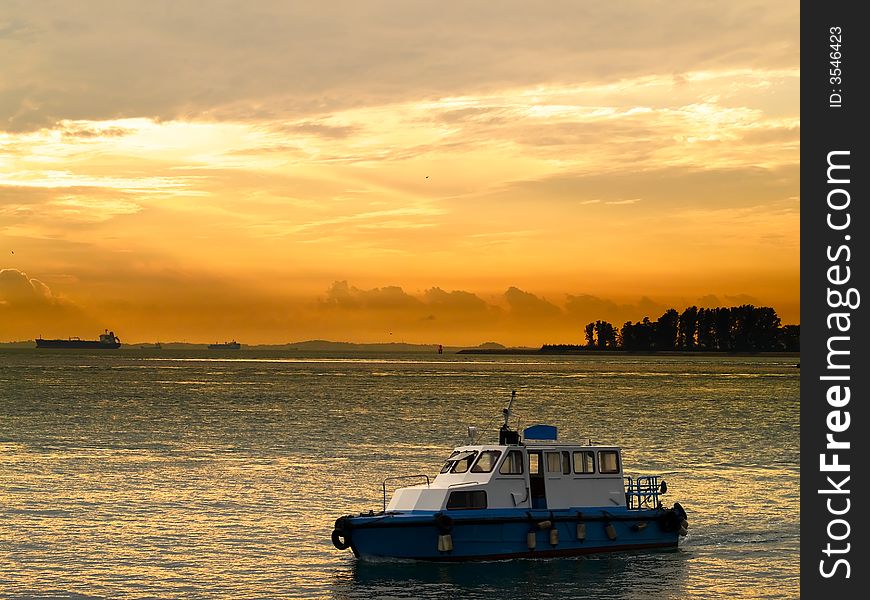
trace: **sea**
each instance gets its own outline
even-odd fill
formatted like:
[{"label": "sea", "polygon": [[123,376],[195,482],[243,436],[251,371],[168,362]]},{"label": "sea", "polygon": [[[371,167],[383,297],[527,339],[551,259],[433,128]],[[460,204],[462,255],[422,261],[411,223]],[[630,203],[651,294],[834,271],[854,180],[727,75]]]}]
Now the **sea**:
[{"label": "sea", "polygon": [[[142,350],[97,351],[0,349],[0,598],[234,598],[423,598],[497,599],[506,597],[616,599],[679,598],[796,598],[799,594],[799,358],[786,356],[654,355],[513,355],[330,353],[287,351]],[[662,474],[669,487],[664,503],[680,502],[687,512],[690,529],[677,550],[632,552],[566,559],[516,560],[450,564],[415,562],[363,562],[333,547],[329,537],[337,516],[382,508],[385,477],[423,473],[434,476],[453,447],[467,441],[467,426],[477,426],[483,441],[493,441],[512,390],[517,390],[511,425],[556,424],[561,440],[585,440],[621,446],[627,475]]]}]

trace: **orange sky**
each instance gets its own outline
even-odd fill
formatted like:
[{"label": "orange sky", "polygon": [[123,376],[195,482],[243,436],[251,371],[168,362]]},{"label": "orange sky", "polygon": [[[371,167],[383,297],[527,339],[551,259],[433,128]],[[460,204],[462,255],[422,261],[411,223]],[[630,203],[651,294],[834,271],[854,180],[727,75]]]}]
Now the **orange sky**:
[{"label": "orange sky", "polygon": [[493,340],[508,344],[577,343],[585,323],[602,317],[618,324],[676,308],[751,303],[775,307],[786,324],[799,321],[799,6],[792,2],[544,3],[421,3],[387,0],[358,3],[214,2],[207,4],[166,2],[12,3],[0,18],[0,313],[0,341],[74,335],[93,338],[107,326],[125,341],[214,341],[234,338],[245,343],[277,343],[310,339],[470,344]]}]

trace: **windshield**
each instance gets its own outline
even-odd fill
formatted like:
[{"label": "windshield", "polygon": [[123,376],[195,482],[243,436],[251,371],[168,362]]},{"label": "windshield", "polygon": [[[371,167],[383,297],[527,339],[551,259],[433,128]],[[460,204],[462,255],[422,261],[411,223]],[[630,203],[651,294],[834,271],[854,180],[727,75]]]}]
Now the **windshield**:
[{"label": "windshield", "polygon": [[455,473],[463,473],[467,472],[477,454],[477,451],[454,451],[442,467],[440,473],[454,472]]}]

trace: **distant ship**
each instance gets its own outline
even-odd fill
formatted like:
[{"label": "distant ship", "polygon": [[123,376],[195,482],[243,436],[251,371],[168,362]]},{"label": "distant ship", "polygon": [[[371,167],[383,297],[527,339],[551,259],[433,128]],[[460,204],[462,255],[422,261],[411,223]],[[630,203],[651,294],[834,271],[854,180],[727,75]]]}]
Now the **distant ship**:
[{"label": "distant ship", "polygon": [[229,342],[210,344],[207,349],[218,350],[222,350],[227,349],[232,350],[236,350],[240,349],[240,344],[234,340],[231,342]]},{"label": "distant ship", "polygon": [[155,350],[162,349],[162,344],[159,342],[150,345],[146,344],[140,346],[140,349],[153,349]]},{"label": "distant ship", "polygon": [[76,337],[71,337],[67,339],[49,339],[37,338],[36,341],[37,348],[89,349],[118,349],[121,345],[119,338],[115,336],[113,332],[105,330],[105,333],[100,335],[98,340],[82,340]]}]

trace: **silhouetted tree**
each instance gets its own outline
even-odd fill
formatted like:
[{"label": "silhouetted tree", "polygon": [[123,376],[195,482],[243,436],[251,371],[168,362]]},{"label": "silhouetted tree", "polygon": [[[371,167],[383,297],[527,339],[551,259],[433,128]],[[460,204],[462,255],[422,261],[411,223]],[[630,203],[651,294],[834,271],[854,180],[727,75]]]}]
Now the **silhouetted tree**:
[{"label": "silhouetted tree", "polygon": [[738,307],[732,307],[729,314],[731,339],[732,343],[731,349],[737,351],[751,351],[751,332],[755,322],[755,316],[752,305],[743,305]]},{"label": "silhouetted tree", "polygon": [[617,332],[613,325],[607,321],[597,320],[586,325],[585,330],[586,346],[590,348],[596,348],[601,350],[608,349],[615,349],[617,346]]},{"label": "silhouetted tree", "polygon": [[698,312],[698,346],[700,350],[711,351],[716,349],[716,345],[714,333],[714,325],[715,315],[711,309],[701,308]]},{"label": "silhouetted tree", "polygon": [[800,325],[786,325],[781,328],[778,335],[779,347],[783,350],[792,352],[796,352],[800,350]]},{"label": "silhouetted tree", "polygon": [[676,310],[671,308],[666,311],[657,321],[654,328],[654,349],[658,351],[672,351],[676,347],[678,327],[679,315]]},{"label": "silhouetted tree", "polygon": [[754,351],[768,351],[780,349],[779,338],[781,327],[781,321],[775,310],[769,307],[753,308],[756,316],[754,329],[750,332],[750,343]]},{"label": "silhouetted tree", "polygon": [[678,329],[677,347],[682,350],[686,350],[691,351],[695,349],[695,339],[698,323],[698,309],[695,305],[684,310],[679,318]]},{"label": "silhouetted tree", "polygon": [[627,351],[633,351],[638,350],[637,345],[637,340],[635,332],[635,327],[631,321],[626,321],[620,330],[620,339],[622,348]]},{"label": "silhouetted tree", "polygon": [[590,348],[594,346],[594,331],[595,323],[590,321],[585,327],[585,333],[586,345]]},{"label": "silhouetted tree", "polygon": [[681,315],[674,309],[669,309],[654,322],[647,317],[636,323],[627,320],[618,331],[607,321],[598,320],[585,325],[586,348],[607,349],[621,348],[627,351],[659,351],[680,350],[760,352],[782,350],[799,351],[799,325],[781,326],[781,321],[773,307],[757,307],[748,304],[734,307],[700,308],[693,306],[685,309]]},{"label": "silhouetted tree", "polygon": [[733,348],[731,312],[729,308],[715,308],[714,311],[714,325],[715,349],[722,351],[729,351]]},{"label": "silhouetted tree", "polygon": [[605,321],[598,320],[594,324],[594,328],[596,339],[596,345],[598,349],[603,350],[607,348],[609,341],[611,346],[615,340],[611,341],[613,337],[613,328],[611,324]]}]

